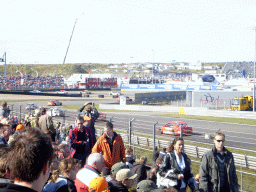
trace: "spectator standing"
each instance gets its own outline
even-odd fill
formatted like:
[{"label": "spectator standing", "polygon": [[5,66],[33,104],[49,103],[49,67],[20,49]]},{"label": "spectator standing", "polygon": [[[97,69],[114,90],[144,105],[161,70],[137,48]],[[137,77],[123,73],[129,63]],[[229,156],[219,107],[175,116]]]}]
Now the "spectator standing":
[{"label": "spectator standing", "polygon": [[233,156],[231,152],[227,150],[224,146],[225,138],[225,133],[217,132],[214,136],[214,147],[210,151],[203,155],[199,173],[199,190],[203,192],[214,192],[212,191],[221,192],[225,192],[229,191],[234,192],[238,192],[239,190],[238,182],[236,173],[236,169]]},{"label": "spectator standing", "polygon": [[[78,116],[84,116],[82,117],[86,116],[92,119],[91,123],[91,127],[95,130],[94,123],[95,125],[95,122],[99,116],[99,114],[96,108],[95,107],[94,103],[90,102],[86,102],[77,112],[78,112]],[[82,111],[85,109],[85,112]],[[92,104],[92,108],[91,106]]]},{"label": "spectator standing", "polygon": [[15,192],[15,191],[38,192],[42,191],[44,185],[49,177],[51,160],[52,160],[53,151],[50,139],[41,131],[35,128],[32,128],[25,130],[14,139],[10,144],[10,150],[7,156],[8,165],[10,172],[11,177],[14,181],[14,183],[0,183],[0,192],[10,191]]},{"label": "spectator standing", "polygon": [[8,118],[8,116],[7,103],[8,102],[5,101],[1,102],[0,111],[0,117],[7,118]]},{"label": "spectator standing", "polygon": [[83,124],[84,124],[84,120],[83,117],[79,116],[81,117],[77,117],[76,123],[77,125],[74,129],[70,130],[69,135],[69,140],[71,148],[71,157],[82,161],[82,167],[84,166],[86,159],[89,155],[90,155],[92,146],[91,145],[92,137],[87,129]]},{"label": "spectator standing", "polygon": [[0,144],[7,144],[9,138],[11,134],[11,129],[9,125],[7,124],[1,124],[0,122]]},{"label": "spectator standing", "polygon": [[120,135],[113,131],[113,125],[110,121],[105,124],[104,131],[104,135],[100,136],[98,140],[94,146],[92,150],[92,153],[98,153],[102,152],[103,157],[104,155],[105,163],[105,167],[103,171],[103,176],[109,175],[110,173],[111,167],[116,163],[121,161],[125,163],[126,162],[125,155],[125,150],[124,146],[123,141]]},{"label": "spectator standing", "polygon": [[161,158],[157,158],[155,165],[150,169],[147,176],[147,180],[152,180],[156,185],[157,181],[157,173],[162,163],[163,159]]},{"label": "spectator standing", "polygon": [[55,142],[55,135],[56,133],[52,119],[52,117],[50,117],[50,116],[46,114],[46,108],[42,107],[41,110],[41,115],[39,119],[39,128],[47,135],[48,135],[49,139],[50,137],[52,141]]},{"label": "spectator standing", "polygon": [[92,126],[91,124],[92,120],[92,118],[87,117],[89,116],[84,116],[84,126],[85,126],[87,130],[90,134],[92,137],[91,143],[91,147],[93,147],[95,144],[97,140],[96,137],[95,130]]},{"label": "spectator standing", "polygon": [[87,192],[89,191],[88,186],[89,188],[89,184],[94,178],[99,177],[104,167],[104,157],[99,153],[92,153],[94,154],[90,154],[87,160],[87,164],[77,173],[76,177],[75,184],[77,191],[78,192]]},{"label": "spectator standing", "polygon": [[[190,161],[187,156],[183,151],[184,147],[184,142],[183,138],[176,137],[170,145],[168,151],[169,153],[165,156],[162,164],[160,168],[159,169],[159,173],[161,177],[166,177],[171,180],[176,182],[176,186],[172,186],[178,190],[178,192],[186,192],[186,188],[187,186],[190,182],[189,181],[193,179],[193,175],[191,172]],[[191,191],[195,191],[195,182],[189,185]],[[168,171],[172,171],[171,173]]]},{"label": "spectator standing", "polygon": [[157,147],[155,147],[153,152],[152,161],[152,165],[154,166],[157,158],[159,157],[159,152]]},{"label": "spectator standing", "polygon": [[146,166],[147,161],[147,157],[143,156],[141,157],[139,162],[135,162],[133,165],[133,168],[131,170],[133,174],[137,174],[137,176],[135,180],[136,184],[140,182],[141,180],[145,180],[147,177],[147,171],[151,170],[149,166]]},{"label": "spectator standing", "polygon": [[123,188],[122,192],[128,192],[128,189],[132,187],[134,183],[134,180],[137,176],[137,174],[133,174],[130,170],[131,169],[122,169],[118,171],[116,176],[116,180],[119,181]]},{"label": "spectator standing", "polygon": [[160,158],[164,159],[164,158],[167,153],[166,152],[166,148],[163,148],[161,152],[160,150],[159,157]]}]

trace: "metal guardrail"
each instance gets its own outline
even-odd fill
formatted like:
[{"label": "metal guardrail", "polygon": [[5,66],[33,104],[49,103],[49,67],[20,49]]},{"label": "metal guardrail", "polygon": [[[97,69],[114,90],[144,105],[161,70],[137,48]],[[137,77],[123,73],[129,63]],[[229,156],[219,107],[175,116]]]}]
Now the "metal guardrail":
[{"label": "metal guardrail", "polygon": [[[232,153],[234,157],[235,164],[239,165],[243,165],[241,166],[252,169],[256,169],[256,157],[252,156],[245,155],[236,153]],[[212,149],[200,147],[185,144],[184,149],[185,153],[192,157],[198,158],[202,158],[202,157],[204,153]],[[131,135],[131,141],[134,141],[134,144],[140,146],[152,147],[153,149],[154,140],[151,138],[133,135]],[[156,138],[155,143],[158,148],[168,147],[170,143],[169,141],[157,139]],[[121,136],[124,142],[129,143],[129,134],[121,133],[119,133]],[[103,130],[99,129],[97,129],[96,132],[97,136],[101,136],[103,134]]]}]

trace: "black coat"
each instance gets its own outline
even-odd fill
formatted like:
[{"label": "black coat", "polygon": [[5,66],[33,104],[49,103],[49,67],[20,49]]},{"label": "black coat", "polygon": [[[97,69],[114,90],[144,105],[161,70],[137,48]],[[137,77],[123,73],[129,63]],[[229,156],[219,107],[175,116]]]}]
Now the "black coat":
[{"label": "black coat", "polygon": [[133,165],[133,168],[131,170],[133,174],[137,174],[137,177],[135,179],[136,183],[138,183],[143,180],[147,179],[147,171],[150,170],[150,167],[149,167],[145,165],[143,165],[137,162],[136,161]]},{"label": "black coat", "polygon": [[[161,167],[159,168],[159,172],[160,176],[164,177],[169,170],[173,169],[175,171],[167,177],[170,179],[175,180],[177,180],[178,185],[174,186],[176,189],[180,189],[182,181],[183,180],[178,180],[178,176],[179,174],[183,174],[184,176],[183,182],[184,181],[186,185],[188,184],[188,180],[193,177],[193,174],[191,173],[190,162],[186,154],[184,153],[182,153],[182,155],[184,159],[185,164],[185,168],[182,173],[179,166],[174,152],[169,152],[164,158]],[[192,186],[190,186],[191,190],[194,191],[194,187]]]}]

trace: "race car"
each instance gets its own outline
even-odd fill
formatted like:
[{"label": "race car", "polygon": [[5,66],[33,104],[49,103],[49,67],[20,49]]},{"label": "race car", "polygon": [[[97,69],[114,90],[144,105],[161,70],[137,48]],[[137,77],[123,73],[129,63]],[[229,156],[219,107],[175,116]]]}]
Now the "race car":
[{"label": "race car", "polygon": [[57,100],[49,100],[51,101],[47,101],[47,105],[50,106],[61,106],[62,104],[63,103]]},{"label": "race car", "polygon": [[52,116],[63,116],[64,114],[63,110],[62,110],[59,108],[49,108],[51,109],[47,110],[47,113],[46,111],[47,115]]},{"label": "race car", "polygon": [[57,90],[56,94],[68,94],[68,91],[62,90],[58,91]]},{"label": "race car", "polygon": [[170,122],[166,124],[165,125],[158,128],[158,132],[162,134],[179,135],[180,135],[181,131],[181,127],[183,131],[183,134],[192,134],[193,132],[192,126],[191,128],[188,124],[182,121],[172,121],[174,122]]},{"label": "race car", "polygon": [[112,92],[110,92],[109,95],[116,96],[120,96],[122,94],[120,92],[116,91]]},{"label": "race car", "polygon": [[[132,99],[130,99],[127,95],[126,97],[126,101],[132,101]],[[120,101],[120,97],[118,97],[117,96],[116,101]]]},{"label": "race car", "polygon": [[26,107],[27,110],[31,109],[29,110],[33,110],[37,108],[38,108],[36,104],[34,103],[28,103]]},{"label": "race car", "polygon": [[85,90],[84,90],[79,93],[81,94],[91,94],[91,91]]}]

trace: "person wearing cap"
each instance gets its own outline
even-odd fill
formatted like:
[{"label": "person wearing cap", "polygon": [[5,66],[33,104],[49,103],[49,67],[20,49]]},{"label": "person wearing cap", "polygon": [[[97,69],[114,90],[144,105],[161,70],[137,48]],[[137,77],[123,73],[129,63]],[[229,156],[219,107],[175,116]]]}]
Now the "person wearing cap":
[{"label": "person wearing cap", "polygon": [[154,182],[150,180],[144,180],[140,181],[137,185],[137,192],[161,192],[162,190],[163,189],[158,189],[158,188]]},{"label": "person wearing cap", "polygon": [[108,188],[108,184],[106,180],[104,179],[106,178],[101,177],[97,177],[95,178],[90,182],[89,187],[89,192],[109,192],[111,191],[106,188]]},{"label": "person wearing cap", "polygon": [[137,176],[137,174],[133,174],[130,170],[131,169],[125,168],[127,169],[122,169],[117,172],[116,176],[116,180],[120,183],[123,188],[122,192],[128,192],[128,189],[132,187],[134,183],[134,180]]},{"label": "person wearing cap", "polygon": [[16,130],[14,134],[18,134],[24,130],[24,126],[21,124],[19,124],[16,128]]},{"label": "person wearing cap", "polygon": [[120,182],[116,180],[116,175],[119,170],[123,169],[127,169],[127,167],[125,163],[121,162],[114,164],[111,169],[111,175],[110,175],[106,177],[105,178],[109,185],[109,188],[111,192],[117,192],[122,191],[126,189],[127,188],[123,186]]},{"label": "person wearing cap", "polygon": [[91,153],[92,145],[92,137],[90,133],[84,125],[84,118],[80,116],[78,118],[77,116],[76,122],[77,126],[69,132],[69,140],[71,148],[71,157],[82,161],[82,167],[84,166],[86,159]]},{"label": "person wearing cap", "polygon": [[103,176],[109,175],[110,173],[111,168],[115,163],[120,162],[126,162],[125,153],[125,149],[122,138],[120,135],[113,131],[113,125],[111,122],[107,122],[105,125],[104,129],[104,133],[98,140],[94,146],[92,150],[92,153],[98,153],[102,152],[103,155],[105,160],[105,167],[103,171]]},{"label": "person wearing cap", "polygon": [[41,116],[40,116],[38,124],[39,124],[39,128],[50,138],[51,138],[52,141],[55,142],[55,135],[56,133],[52,119],[52,117],[46,114],[46,108],[42,107],[41,110]]}]

